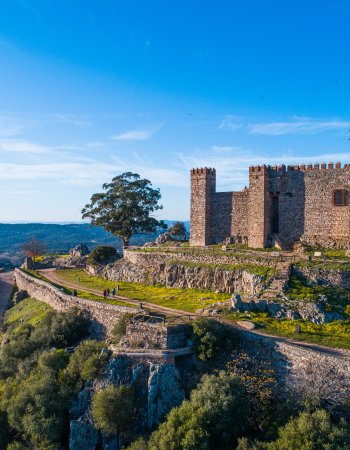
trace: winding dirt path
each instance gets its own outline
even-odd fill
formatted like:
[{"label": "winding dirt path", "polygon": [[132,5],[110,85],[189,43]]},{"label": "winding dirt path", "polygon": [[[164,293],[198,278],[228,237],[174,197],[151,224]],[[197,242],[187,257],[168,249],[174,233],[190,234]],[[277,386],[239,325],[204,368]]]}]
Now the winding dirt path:
[{"label": "winding dirt path", "polygon": [[[220,319],[220,321],[225,323],[230,326],[238,329],[246,333],[254,334],[278,343],[285,343],[293,346],[297,348],[301,348],[312,351],[316,351],[330,356],[339,357],[350,361],[350,350],[327,347],[316,344],[305,342],[283,337],[267,334],[257,330],[248,330],[230,321]],[[82,289],[85,291],[102,297],[101,291],[94,289],[87,288],[80,283],[68,282],[59,277],[59,272],[54,269],[47,269],[39,271],[43,276],[54,283],[66,286],[70,288]],[[191,313],[187,311],[169,308],[148,302],[142,301],[142,306],[154,312],[164,313],[179,316],[186,316],[187,318],[194,319],[201,315],[196,313]],[[114,299],[122,301],[140,306],[140,301],[120,296],[115,296]]]},{"label": "winding dirt path", "polygon": [[0,273],[0,318],[1,318],[3,314],[7,304],[10,299],[11,295],[15,282],[14,276],[14,272],[12,271],[8,272]]}]

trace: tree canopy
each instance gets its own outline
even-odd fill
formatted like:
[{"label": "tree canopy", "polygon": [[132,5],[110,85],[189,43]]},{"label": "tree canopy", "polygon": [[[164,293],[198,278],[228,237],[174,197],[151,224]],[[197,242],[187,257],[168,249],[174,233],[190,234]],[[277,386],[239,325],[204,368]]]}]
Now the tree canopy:
[{"label": "tree canopy", "polygon": [[113,178],[111,183],[105,183],[102,187],[105,192],[93,194],[90,203],[85,205],[82,211],[82,218],[86,218],[91,219],[91,226],[102,226],[105,230],[122,239],[124,245],[127,246],[130,238],[133,234],[153,232],[159,227],[165,228],[163,222],[151,217],[152,213],[163,208],[158,203],[161,197],[160,190],[152,188],[152,184],[149,180],[140,178],[140,175],[131,172],[127,172]]},{"label": "tree canopy", "polygon": [[132,421],[134,409],[134,388],[130,385],[121,385],[118,387],[111,385],[96,394],[93,400],[92,407],[93,418],[97,428],[111,436],[116,435],[119,447],[120,433],[127,430],[130,426]]},{"label": "tree canopy", "polygon": [[244,401],[244,389],[237,378],[222,372],[217,375],[204,375],[199,386],[191,392],[190,400],[186,400],[178,407],[171,410],[166,419],[151,436],[149,443],[149,450],[170,450],[223,449],[230,448],[239,435],[240,430],[246,419],[247,407]]},{"label": "tree canopy", "polygon": [[183,240],[186,240],[187,236],[187,232],[183,222],[178,221],[173,224],[173,226],[169,229],[169,233],[174,236],[178,237]]}]

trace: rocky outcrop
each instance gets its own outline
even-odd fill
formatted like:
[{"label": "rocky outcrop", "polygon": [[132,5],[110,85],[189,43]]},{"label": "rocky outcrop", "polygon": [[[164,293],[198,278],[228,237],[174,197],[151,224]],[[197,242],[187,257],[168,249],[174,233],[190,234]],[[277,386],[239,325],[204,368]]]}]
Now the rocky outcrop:
[{"label": "rocky outcrop", "polygon": [[319,300],[314,302],[306,300],[291,300],[284,296],[277,301],[260,299],[252,299],[248,301],[243,301],[239,295],[234,295],[231,299],[231,311],[248,312],[253,311],[266,312],[272,317],[281,319],[284,318],[295,320],[301,319],[309,321],[316,324],[322,324],[331,322],[335,320],[342,320],[343,318],[342,314],[337,311],[327,311],[327,298],[324,296],[320,296]]},{"label": "rocky outcrop", "polygon": [[265,276],[261,276],[247,272],[249,271],[243,269],[231,270],[226,270],[219,267],[188,267],[177,264],[173,264],[165,266],[163,274],[163,282],[167,287],[188,288],[195,288],[210,289],[219,292],[238,292],[253,295],[259,293],[266,285],[266,280]]},{"label": "rocky outcrop", "polygon": [[304,278],[311,284],[327,286],[335,288],[350,289],[350,270],[339,270],[322,268],[304,267],[296,266],[292,268],[296,274]]},{"label": "rocky outcrop", "polygon": [[261,290],[265,288],[269,281],[266,276],[253,274],[245,269],[228,270],[221,267],[214,267],[200,265],[189,267],[185,264],[168,262],[162,262],[151,267],[133,263],[129,260],[124,258],[112,264],[94,267],[89,266],[86,270],[93,275],[98,276],[114,281],[120,281],[135,282],[149,284],[162,284],[168,287],[208,289],[219,292],[238,292],[253,295],[258,294]]},{"label": "rocky outcrop", "polygon": [[152,363],[149,368],[148,391],[148,428],[151,429],[158,425],[165,416],[173,407],[181,404],[185,397],[185,393],[181,386],[181,382],[180,375],[177,369],[174,365],[165,364],[161,365]]},{"label": "rocky outcrop", "polygon": [[70,250],[69,249],[69,254],[73,257],[79,257],[86,256],[90,253],[89,249],[86,244],[81,242],[76,246]]},{"label": "rocky outcrop", "polygon": [[165,232],[161,234],[156,238],[155,243],[156,245],[160,245],[164,244],[168,242],[172,242],[174,240],[169,232]]},{"label": "rocky outcrop", "polygon": [[113,443],[97,431],[92,421],[91,402],[95,392],[111,384],[117,386],[124,384],[132,384],[135,390],[137,420],[131,434],[139,434],[154,429],[172,408],[181,404],[185,396],[179,371],[175,365],[164,362],[159,362],[135,359],[128,357],[118,356],[113,358],[107,366],[104,378],[93,384],[88,382],[85,387],[78,395],[77,400],[72,403],[70,414],[69,450],[94,450],[98,448],[105,450],[113,448]]}]

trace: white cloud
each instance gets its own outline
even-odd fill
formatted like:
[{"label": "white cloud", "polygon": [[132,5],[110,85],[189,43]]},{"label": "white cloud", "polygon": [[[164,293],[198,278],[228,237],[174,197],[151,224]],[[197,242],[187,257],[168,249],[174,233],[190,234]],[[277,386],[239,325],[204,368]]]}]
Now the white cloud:
[{"label": "white cloud", "polygon": [[119,141],[142,141],[150,139],[152,136],[157,130],[132,130],[110,137],[114,140]]},{"label": "white cloud", "polygon": [[259,134],[271,136],[276,136],[292,134],[315,134],[327,131],[338,130],[344,130],[350,126],[348,122],[340,120],[328,120],[324,121],[311,118],[296,118],[291,121],[283,122],[275,122],[257,123],[246,125],[251,134]]},{"label": "white cloud", "polygon": [[35,153],[36,154],[52,154],[52,149],[48,147],[32,143],[33,142],[18,140],[0,140],[0,150],[8,152],[20,153],[29,154]]},{"label": "white cloud", "polygon": [[66,114],[56,113],[58,114],[49,115],[48,117],[50,121],[51,118],[54,122],[64,124],[72,125],[83,129],[91,127],[92,125],[91,121],[87,120],[84,116],[78,116],[71,114]]},{"label": "white cloud", "polygon": [[239,116],[233,115],[226,115],[220,124],[219,123],[218,129],[229,130],[235,130],[241,128],[242,128],[242,120]]},{"label": "white cloud", "polygon": [[188,179],[186,175],[176,170],[151,166],[145,166],[144,164],[128,164],[117,162],[103,163],[93,160],[83,162],[44,163],[40,164],[24,164],[4,163],[0,164],[0,179],[5,180],[32,180],[41,181],[48,180],[70,184],[81,185],[85,186],[92,185],[101,184],[112,179],[116,175],[130,170],[130,166],[132,165],[132,171],[138,173],[143,177],[150,179],[154,186],[162,185],[178,187],[183,187],[188,185]]}]

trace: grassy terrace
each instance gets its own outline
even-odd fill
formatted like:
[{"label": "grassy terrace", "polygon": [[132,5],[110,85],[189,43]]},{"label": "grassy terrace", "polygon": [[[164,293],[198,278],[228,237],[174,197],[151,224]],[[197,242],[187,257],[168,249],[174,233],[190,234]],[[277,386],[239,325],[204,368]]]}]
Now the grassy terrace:
[{"label": "grassy terrace", "polygon": [[[224,293],[215,294],[214,292],[208,290],[192,289],[170,288],[158,285],[153,286],[129,282],[113,282],[92,276],[82,270],[63,270],[55,272],[62,285],[69,284],[79,286],[82,290],[87,289],[102,292],[106,288],[113,289],[118,283],[119,287],[118,295],[128,298],[152,303],[157,305],[190,312],[195,312],[196,309],[205,307],[220,301],[225,301],[230,298],[230,294]],[[101,296],[97,298],[101,301]],[[113,300],[108,301],[113,302]]]},{"label": "grassy terrace", "polygon": [[[9,326],[13,327],[13,332],[15,332],[17,328],[23,326],[23,323],[30,325],[34,327],[40,323],[47,313],[52,308],[43,302],[34,299],[28,298],[8,309],[5,313],[2,321],[5,326]],[[0,339],[1,337],[1,331],[0,333]]]},{"label": "grassy terrace", "polygon": [[228,259],[240,258],[257,261],[264,261],[264,259],[268,258],[271,251],[276,251],[279,249],[269,248],[260,248],[258,249],[250,248],[246,245],[242,244],[231,244],[226,246],[227,251],[222,250],[222,245],[212,245],[205,247],[190,247],[189,244],[182,244],[178,247],[173,246],[169,246],[169,244],[164,244],[156,247],[141,247],[130,248],[127,250],[144,253],[155,253],[159,252],[173,254],[197,255],[222,256]]},{"label": "grassy terrace", "polygon": [[178,260],[174,259],[167,262],[168,267],[170,265],[176,264],[187,267],[192,268],[198,267],[203,268],[214,269],[216,268],[229,271],[244,270],[249,273],[261,276],[268,278],[276,274],[276,270],[268,266],[262,265],[256,265],[247,263],[235,264],[217,264],[199,263],[195,262]]},{"label": "grassy terrace", "polygon": [[320,295],[326,295],[330,304],[336,305],[340,305],[345,306],[350,303],[350,291],[347,289],[334,288],[327,286],[318,285],[314,285],[310,286],[305,279],[292,272],[289,279],[288,285],[286,290],[286,294],[292,299],[299,300],[310,299],[312,302],[318,299]]},{"label": "grassy terrace", "polygon": [[[77,288],[78,297],[90,300],[105,302],[121,306],[127,306],[134,307],[134,305],[125,302],[112,299],[107,300],[100,296]],[[73,288],[65,287],[64,283],[60,284],[54,283],[43,276],[36,271],[32,270],[23,270],[33,276],[44,281],[48,282],[58,288],[63,290],[63,292],[69,295],[73,295]]]},{"label": "grassy terrace", "polygon": [[343,260],[324,260],[320,258],[319,259],[313,258],[312,261],[301,261],[297,263],[296,264],[297,267],[309,267],[312,269],[316,269],[321,268],[319,269],[336,270],[341,270],[350,271],[350,259],[348,258],[347,258]]},{"label": "grassy terrace", "polygon": [[[226,313],[225,319],[234,321],[239,320],[249,320],[262,327],[261,331],[267,334],[284,337],[315,344],[322,345],[328,347],[350,349],[350,324],[349,313],[346,321],[335,321],[331,323],[322,325],[317,325],[306,321],[300,320],[296,321],[284,319],[274,319],[269,317],[267,313]],[[295,333],[296,324],[301,326],[301,333]]]}]

